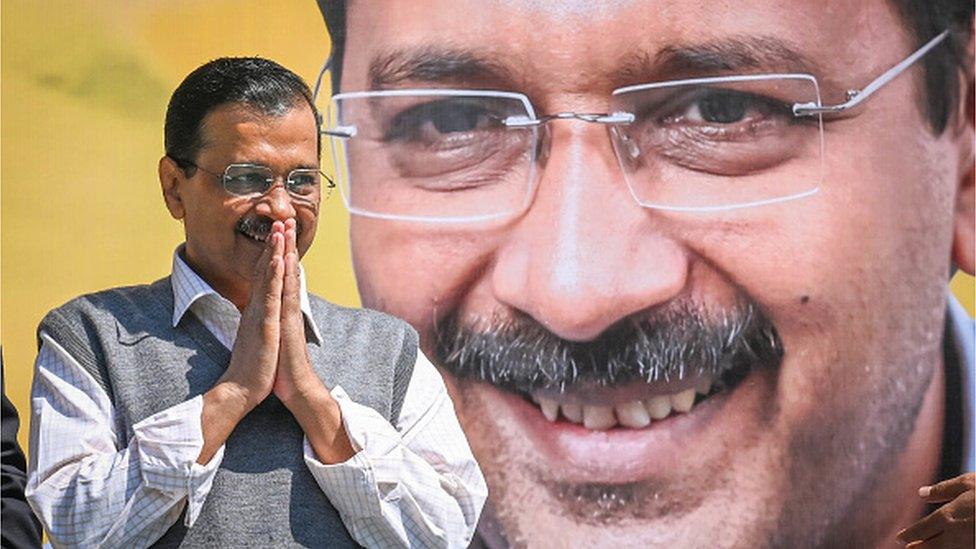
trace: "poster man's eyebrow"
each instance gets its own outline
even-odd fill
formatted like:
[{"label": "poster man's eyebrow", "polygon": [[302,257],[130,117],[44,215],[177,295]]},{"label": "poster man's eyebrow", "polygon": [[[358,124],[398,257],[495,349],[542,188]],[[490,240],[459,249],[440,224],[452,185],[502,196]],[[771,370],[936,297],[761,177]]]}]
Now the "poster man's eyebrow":
[{"label": "poster man's eyebrow", "polygon": [[369,76],[371,89],[382,89],[407,81],[416,81],[424,83],[455,83],[459,82],[493,84],[497,86],[511,82],[510,72],[502,65],[483,55],[461,49],[441,48],[429,46],[416,49],[402,49],[383,53],[373,58],[369,67]]},{"label": "poster man's eyebrow", "polygon": [[[672,44],[663,46],[656,52],[638,51],[623,57],[614,64],[601,68],[610,80],[621,85],[660,81],[675,77],[719,75],[740,72],[782,72],[819,74],[820,70],[816,63],[779,38],[764,36],[734,36],[714,41],[695,44]],[[512,61],[493,57],[490,53],[476,52],[466,49],[428,45],[382,52],[372,59],[369,66],[370,88],[375,90],[393,87],[404,82],[413,81],[423,85],[443,83],[484,86],[493,89],[507,89],[517,87],[518,81],[508,64]]]},{"label": "poster man's eyebrow", "polygon": [[738,72],[799,73],[819,74],[818,64],[780,39],[763,36],[737,36],[712,42],[681,45],[666,45],[652,55],[642,52],[622,61],[616,75],[617,79],[631,83],[656,81],[673,77],[718,75]]}]

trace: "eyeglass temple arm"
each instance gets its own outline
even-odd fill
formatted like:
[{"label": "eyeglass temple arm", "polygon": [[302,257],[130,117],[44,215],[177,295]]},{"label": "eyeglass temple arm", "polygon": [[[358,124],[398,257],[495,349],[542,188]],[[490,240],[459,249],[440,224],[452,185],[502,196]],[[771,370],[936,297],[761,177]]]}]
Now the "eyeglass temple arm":
[{"label": "eyeglass temple arm", "polygon": [[821,114],[828,114],[844,112],[857,106],[875,92],[900,74],[940,43],[948,36],[950,30],[945,30],[912,54],[880,75],[861,90],[852,89],[847,92],[847,102],[833,105],[819,105],[814,102],[793,104],[793,112],[795,116],[811,116]]},{"label": "eyeglass temple arm", "polygon": [[[355,126],[340,126],[330,129],[322,129],[325,123],[323,115],[320,112],[316,114],[318,126],[321,134],[337,137],[348,138],[352,137],[356,135],[356,130]],[[334,58],[331,51],[322,66],[318,74],[313,91],[313,102],[316,102],[320,92],[322,91],[322,85],[325,74],[331,70],[331,66]]]}]

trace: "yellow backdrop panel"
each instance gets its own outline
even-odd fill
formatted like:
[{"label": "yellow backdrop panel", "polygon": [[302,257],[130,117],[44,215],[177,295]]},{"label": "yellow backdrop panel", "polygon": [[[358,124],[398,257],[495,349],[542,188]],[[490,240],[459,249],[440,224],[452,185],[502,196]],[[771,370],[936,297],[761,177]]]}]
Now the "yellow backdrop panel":
[{"label": "yellow backdrop panel", "polygon": [[[128,0],[124,2],[5,0],[0,8],[0,59],[2,90],[0,145],[2,260],[2,336],[7,390],[15,405],[26,416],[35,343],[34,329],[45,312],[79,294],[108,287],[151,281],[168,273],[172,251],[182,238],[181,226],[166,214],[154,169],[163,149],[162,128],[166,103],[172,90],[187,73],[212,58],[230,55],[258,55],[276,60],[312,82],[329,47],[324,24],[313,0],[180,0]],[[324,208],[316,243],[304,262],[313,291],[343,305],[358,305],[347,240],[348,216],[336,195]],[[952,288],[973,313],[973,278],[957,276]],[[26,424],[19,436],[26,443]]]}]

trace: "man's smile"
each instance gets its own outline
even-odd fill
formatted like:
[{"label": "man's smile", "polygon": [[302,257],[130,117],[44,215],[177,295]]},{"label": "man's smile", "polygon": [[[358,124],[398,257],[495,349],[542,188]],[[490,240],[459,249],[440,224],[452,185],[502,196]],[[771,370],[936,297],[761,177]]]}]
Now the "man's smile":
[{"label": "man's smile", "polygon": [[[541,406],[522,396],[481,382],[471,383],[460,381],[465,390],[475,390],[493,416],[493,424],[510,426],[522,441],[520,451],[533,455],[531,473],[542,486],[552,489],[554,495],[570,486],[582,486],[595,483],[622,489],[654,483],[687,466],[689,457],[711,456],[727,445],[739,426],[755,421],[758,408],[766,407],[775,385],[775,371],[755,371],[734,388],[714,389],[706,395],[700,394],[694,386],[676,393],[653,396],[643,401],[629,401],[611,406],[571,403],[575,392],[566,393],[560,401],[549,398],[548,413]],[[647,414],[647,423],[639,427],[626,426],[622,421],[633,422],[635,416],[643,419],[645,415],[635,410],[639,402]],[[671,381],[677,388],[701,380]],[[576,508],[587,503],[577,497],[569,508]],[[557,403],[558,415],[552,420],[551,405]],[[626,386],[620,392],[627,393],[635,389]]]},{"label": "man's smile", "polygon": [[265,243],[270,233],[272,224],[271,220],[263,217],[242,217],[235,227],[235,232],[259,243]]},{"label": "man's smile", "polygon": [[774,378],[785,352],[776,330],[759,306],[744,295],[737,303],[716,313],[685,299],[617,323],[591,342],[563,340],[526,315],[477,329],[461,326],[455,317],[446,318],[438,331],[437,356],[441,364],[462,384],[481,393],[501,420],[520,426],[520,434],[545,458],[546,468],[537,473],[550,483],[594,482],[621,485],[655,478],[666,470],[665,465],[698,446],[715,445],[724,433],[735,431],[729,422],[749,421],[748,412],[769,386],[765,383],[742,383],[747,379]]}]

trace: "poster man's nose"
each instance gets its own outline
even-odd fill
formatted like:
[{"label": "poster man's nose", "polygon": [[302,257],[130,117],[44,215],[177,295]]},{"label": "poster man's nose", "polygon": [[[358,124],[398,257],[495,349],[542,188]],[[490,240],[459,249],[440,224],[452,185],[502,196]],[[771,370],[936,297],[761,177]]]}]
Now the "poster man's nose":
[{"label": "poster man's nose", "polygon": [[537,195],[529,211],[517,223],[501,247],[492,276],[493,291],[500,301],[531,316],[555,334],[569,340],[591,340],[618,321],[632,314],[665,302],[679,294],[686,284],[688,267],[687,250],[660,230],[662,223],[653,213],[637,204],[629,192],[603,128],[574,128],[571,122],[553,122],[551,154],[541,172]]}]

